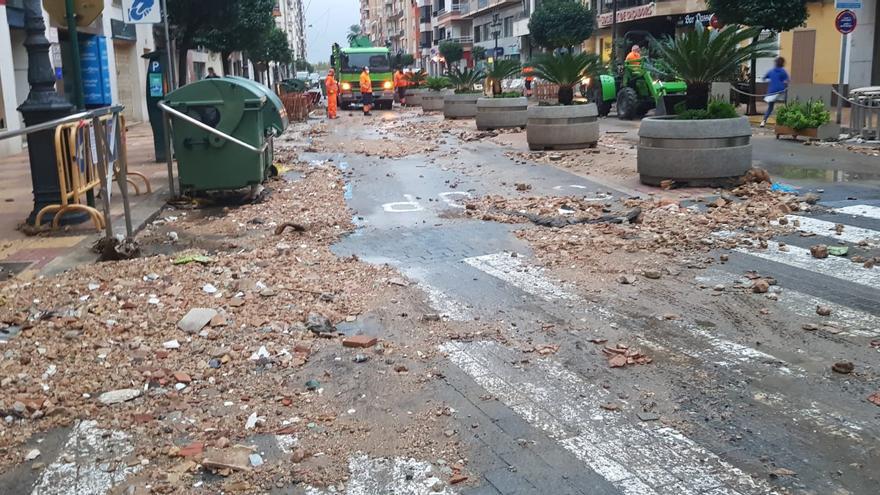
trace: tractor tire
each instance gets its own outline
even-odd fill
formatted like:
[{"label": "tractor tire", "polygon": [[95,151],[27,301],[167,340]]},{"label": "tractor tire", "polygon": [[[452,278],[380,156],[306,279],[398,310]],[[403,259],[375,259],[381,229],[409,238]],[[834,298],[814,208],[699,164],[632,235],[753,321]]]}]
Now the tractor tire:
[{"label": "tractor tire", "polygon": [[635,118],[638,112],[639,106],[638,96],[634,88],[626,87],[619,90],[617,101],[617,110],[618,118],[622,120],[631,120]]},{"label": "tractor tire", "polygon": [[603,100],[603,92],[601,87],[592,87],[591,101],[595,103],[597,107],[599,117],[607,117],[611,110],[612,104],[609,102]]}]

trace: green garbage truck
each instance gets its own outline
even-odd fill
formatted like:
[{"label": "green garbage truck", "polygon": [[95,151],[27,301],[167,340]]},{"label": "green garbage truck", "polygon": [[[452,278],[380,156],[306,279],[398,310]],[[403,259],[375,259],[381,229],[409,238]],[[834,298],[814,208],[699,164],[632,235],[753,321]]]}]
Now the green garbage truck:
[{"label": "green garbage truck", "polygon": [[369,67],[373,93],[374,107],[378,109],[392,109],[394,97],[393,72],[389,48],[371,46],[368,40],[359,39],[347,48],[342,48],[337,44],[333,45],[330,64],[335,70],[339,86],[338,104],[341,109],[348,109],[361,102],[360,83],[360,75],[364,67]]}]

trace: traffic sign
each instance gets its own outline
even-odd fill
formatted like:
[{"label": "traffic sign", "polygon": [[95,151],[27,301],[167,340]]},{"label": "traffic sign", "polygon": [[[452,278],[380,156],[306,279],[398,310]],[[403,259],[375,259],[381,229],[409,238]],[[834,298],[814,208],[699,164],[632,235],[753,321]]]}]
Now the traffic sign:
[{"label": "traffic sign", "polygon": [[158,0],[124,0],[123,5],[124,21],[129,24],[154,24],[162,22],[162,17],[159,2]]},{"label": "traffic sign", "polygon": [[856,29],[857,23],[857,18],[855,13],[850,10],[844,10],[837,15],[835,22],[836,29],[842,34],[847,35],[851,33]]},{"label": "traffic sign", "polygon": [[861,0],[836,0],[835,9],[858,9],[862,8],[862,4]]}]

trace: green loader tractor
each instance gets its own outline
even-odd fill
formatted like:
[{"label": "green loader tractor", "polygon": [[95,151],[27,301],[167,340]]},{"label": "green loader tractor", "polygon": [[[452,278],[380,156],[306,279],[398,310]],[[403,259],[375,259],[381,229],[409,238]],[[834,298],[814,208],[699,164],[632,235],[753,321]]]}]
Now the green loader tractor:
[{"label": "green loader tractor", "polygon": [[[600,116],[607,116],[616,101],[618,117],[623,120],[630,120],[643,117],[649,110],[656,109],[656,115],[664,115],[674,113],[674,109],[677,104],[686,100],[687,84],[682,81],[665,82],[653,79],[651,73],[644,67],[645,59],[638,63],[624,63],[619,75],[604,74],[599,76],[597,85],[593,80],[589,86],[588,99],[596,103]],[[625,37],[629,46],[629,39],[635,35],[648,34],[639,32],[628,32]]]}]

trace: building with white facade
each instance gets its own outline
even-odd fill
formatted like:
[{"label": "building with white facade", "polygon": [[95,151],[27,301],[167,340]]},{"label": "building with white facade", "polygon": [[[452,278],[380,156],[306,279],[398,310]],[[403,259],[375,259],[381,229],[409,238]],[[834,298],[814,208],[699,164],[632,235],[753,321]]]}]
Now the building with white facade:
[{"label": "building with white facade", "polygon": [[[125,106],[125,115],[129,122],[147,120],[146,97],[146,62],[141,56],[155,49],[151,25],[128,25],[124,23],[120,0],[104,0],[104,13],[90,25],[78,29],[81,44],[101,45],[106,51],[106,66],[100,70],[100,87],[108,89],[101,94],[90,94],[86,106],[103,106],[107,104],[121,104]],[[27,98],[29,91],[27,76],[28,67],[27,54],[23,43],[25,39],[23,2],[19,0],[0,0],[0,130],[11,130],[20,128],[24,123],[17,109]],[[46,35],[52,44],[50,55],[55,66],[59,92],[68,94],[72,78],[69,74],[69,37],[65,20],[53,18],[44,10],[44,17],[47,27]],[[5,156],[21,152],[24,139],[11,139],[0,142],[0,155]]]}]

